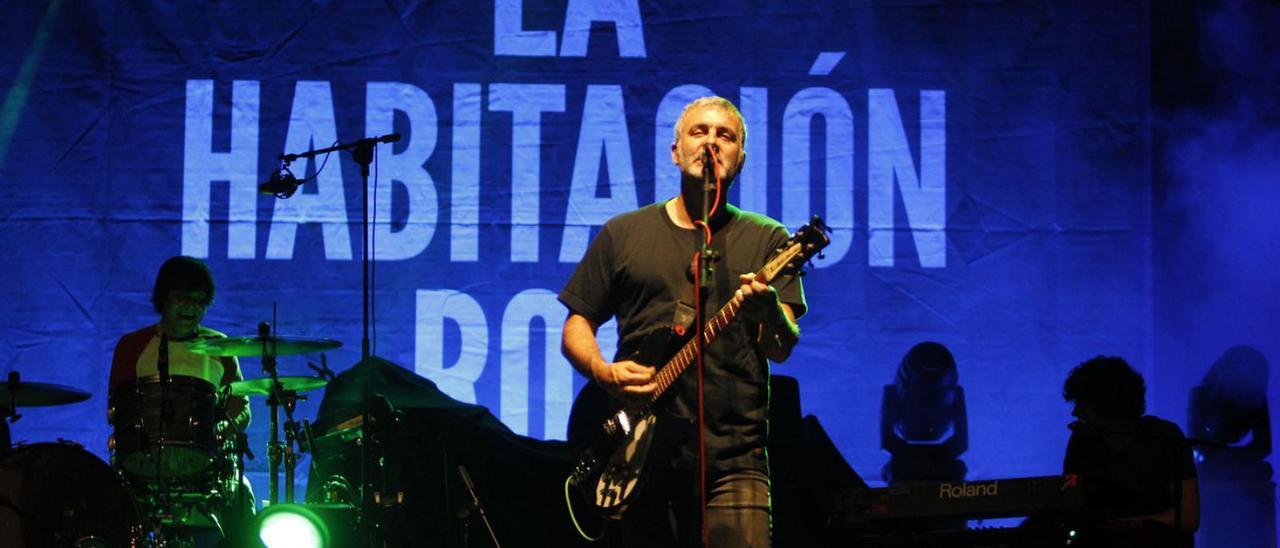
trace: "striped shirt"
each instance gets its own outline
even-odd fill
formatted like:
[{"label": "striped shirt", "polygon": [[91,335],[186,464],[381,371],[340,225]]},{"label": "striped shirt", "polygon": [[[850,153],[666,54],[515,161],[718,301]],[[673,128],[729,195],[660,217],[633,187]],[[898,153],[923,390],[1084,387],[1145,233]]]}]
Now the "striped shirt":
[{"label": "striped shirt", "polygon": [[[185,339],[169,338],[167,342],[170,374],[176,376],[185,376],[203,379],[216,387],[221,387],[243,378],[236,357],[215,357],[192,353],[186,348],[189,343],[202,339],[225,338],[226,334],[200,325],[196,336]],[[159,325],[151,325],[122,336],[116,344],[109,380],[109,391],[114,392],[117,387],[139,378],[158,375],[158,360],[161,339]],[[249,414],[246,398],[233,396],[230,407],[236,423],[243,427],[248,424]]]}]

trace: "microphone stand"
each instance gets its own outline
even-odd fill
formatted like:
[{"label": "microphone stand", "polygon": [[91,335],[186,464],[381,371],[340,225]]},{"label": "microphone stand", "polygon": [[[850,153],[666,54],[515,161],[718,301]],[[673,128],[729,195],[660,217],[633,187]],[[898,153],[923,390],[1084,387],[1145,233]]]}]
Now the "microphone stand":
[{"label": "microphone stand", "polygon": [[471,501],[458,514],[460,521],[462,548],[470,548],[470,540],[469,531],[471,527],[472,513],[478,514],[495,548],[501,548],[501,545],[492,526],[473,482],[467,470],[464,465],[459,464],[457,468],[458,473],[470,497]]},{"label": "microphone stand", "polygon": [[700,222],[702,229],[696,231],[698,243],[697,249],[698,265],[696,294],[695,299],[695,322],[693,334],[697,341],[697,395],[698,417],[697,421],[699,445],[698,457],[699,489],[699,532],[701,546],[706,546],[708,541],[708,532],[705,517],[707,505],[707,493],[704,436],[705,429],[704,418],[704,388],[703,384],[705,360],[705,350],[704,325],[706,318],[706,298],[710,295],[711,279],[714,274],[715,252],[711,245],[710,215],[716,184],[715,158],[709,144],[701,149],[703,169],[702,193]]},{"label": "microphone stand", "polygon": [[[369,306],[371,291],[369,276],[371,269],[369,250],[369,233],[368,203],[370,166],[373,161],[374,148],[377,144],[397,142],[402,138],[398,132],[381,136],[372,137],[298,154],[281,154],[278,159],[287,163],[336,151],[350,150],[355,161],[360,165],[362,181],[361,215],[362,255],[362,321],[361,362],[365,367],[365,388],[363,396],[362,424],[367,428],[370,422],[370,406],[373,395],[372,386],[373,376],[372,372],[370,330],[370,311]],[[367,443],[360,443],[361,493],[360,521],[362,546],[373,546],[373,536],[369,521],[373,516],[374,505],[369,477],[371,452],[367,448]]]}]

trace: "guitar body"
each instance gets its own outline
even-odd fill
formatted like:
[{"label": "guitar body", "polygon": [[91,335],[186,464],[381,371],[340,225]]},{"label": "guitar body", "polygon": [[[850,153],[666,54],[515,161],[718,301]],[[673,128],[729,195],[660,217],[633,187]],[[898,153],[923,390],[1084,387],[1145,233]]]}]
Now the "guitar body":
[{"label": "guitar body", "polygon": [[[595,441],[583,450],[573,469],[573,480],[584,503],[594,513],[607,519],[620,519],[623,513],[643,493],[645,485],[658,481],[678,446],[688,435],[689,423],[666,410],[665,399],[642,409],[626,409],[593,383],[588,383],[579,394],[571,410],[568,434],[570,446],[583,447],[589,441]],[[668,330],[663,329],[651,333],[643,339],[638,352],[630,358],[643,365],[660,366],[664,358],[675,352],[684,342]]]}]

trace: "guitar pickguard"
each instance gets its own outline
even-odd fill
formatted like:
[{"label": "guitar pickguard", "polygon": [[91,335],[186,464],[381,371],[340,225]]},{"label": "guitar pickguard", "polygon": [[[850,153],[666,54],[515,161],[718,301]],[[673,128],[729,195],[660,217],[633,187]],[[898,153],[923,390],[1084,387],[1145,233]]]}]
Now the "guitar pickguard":
[{"label": "guitar pickguard", "polygon": [[595,505],[607,513],[620,515],[639,487],[641,475],[646,470],[646,460],[650,452],[654,437],[653,433],[657,418],[654,414],[648,414],[633,424],[633,430],[621,447],[611,455],[596,483],[594,490]]}]

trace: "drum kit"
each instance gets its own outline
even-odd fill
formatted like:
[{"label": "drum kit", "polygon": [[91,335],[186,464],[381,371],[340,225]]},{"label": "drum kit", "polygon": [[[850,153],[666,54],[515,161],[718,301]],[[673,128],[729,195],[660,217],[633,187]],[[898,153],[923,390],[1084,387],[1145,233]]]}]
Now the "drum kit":
[{"label": "drum kit", "polygon": [[270,437],[267,453],[270,465],[270,503],[277,503],[280,466],[285,467],[285,503],[294,502],[293,473],[307,425],[294,420],[294,410],[303,393],[325,387],[327,378],[277,375],[276,356],[316,353],[340,347],[340,342],[330,339],[273,336],[263,323],[258,336],[209,339],[186,345],[189,352],[214,357],[261,357],[266,377],[233,382],[219,389],[202,379],[179,375],[142,377],[114,388],[109,395],[108,419],[114,429],[108,444],[112,457],[109,465],[73,441],[11,445],[8,424],[18,419],[17,409],[78,403],[91,398],[89,393],[69,386],[21,381],[16,371],[0,384],[0,546],[130,546],[181,547],[212,544],[252,517],[253,505],[244,480],[244,457],[254,458],[244,434],[228,420],[227,405],[231,396],[264,397],[271,410]]}]

